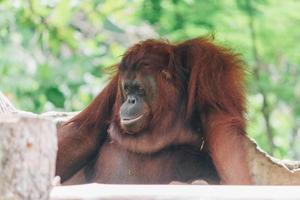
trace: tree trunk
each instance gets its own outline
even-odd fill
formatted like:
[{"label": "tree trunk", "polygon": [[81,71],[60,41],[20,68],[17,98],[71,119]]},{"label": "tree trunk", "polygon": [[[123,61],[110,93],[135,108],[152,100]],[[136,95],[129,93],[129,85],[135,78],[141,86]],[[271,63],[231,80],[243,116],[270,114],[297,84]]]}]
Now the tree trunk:
[{"label": "tree trunk", "polygon": [[[54,123],[50,120],[34,115],[23,113],[18,113],[14,114],[0,114],[0,196],[0,200],[6,200],[45,199],[49,199],[49,193],[51,189],[51,182],[54,176],[55,170],[55,164],[57,148],[56,128]],[[1,104],[1,111],[5,113],[13,111],[13,110],[4,108],[3,105],[10,105],[8,104]],[[4,102],[2,98],[1,102]]]}]

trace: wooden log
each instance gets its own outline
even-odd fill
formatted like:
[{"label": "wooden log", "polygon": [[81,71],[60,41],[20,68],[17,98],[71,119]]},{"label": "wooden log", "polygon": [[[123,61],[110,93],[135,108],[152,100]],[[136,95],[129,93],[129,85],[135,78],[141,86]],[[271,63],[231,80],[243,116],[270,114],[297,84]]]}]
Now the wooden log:
[{"label": "wooden log", "polygon": [[71,119],[73,117],[80,112],[64,112],[48,111],[50,112],[43,113],[39,116],[41,116],[45,117],[54,121],[58,129],[63,123],[64,123]]},{"label": "wooden log", "polygon": [[283,161],[272,157],[268,155],[268,154],[258,147],[256,143],[251,139],[245,136],[244,144],[247,154],[248,166],[251,174],[254,180],[256,185],[300,185],[300,171],[299,167],[300,161]]},{"label": "wooden log", "polygon": [[57,148],[57,142],[56,129],[55,125],[52,121],[35,115],[21,113],[19,114],[4,114],[0,115],[0,196],[0,200],[16,200],[33,199],[39,200],[48,199],[51,188],[51,182],[54,176],[55,170],[55,164]]},{"label": "wooden log", "polygon": [[[300,161],[296,161],[280,160],[270,156],[260,148],[258,146],[256,142],[249,137],[245,137],[243,142],[247,153],[247,157],[248,165],[249,169],[255,184],[258,185],[300,185]],[[59,112],[49,112],[41,115],[51,119],[55,121],[57,125],[58,129],[62,123],[67,121],[77,113],[75,112],[71,113]]]}]

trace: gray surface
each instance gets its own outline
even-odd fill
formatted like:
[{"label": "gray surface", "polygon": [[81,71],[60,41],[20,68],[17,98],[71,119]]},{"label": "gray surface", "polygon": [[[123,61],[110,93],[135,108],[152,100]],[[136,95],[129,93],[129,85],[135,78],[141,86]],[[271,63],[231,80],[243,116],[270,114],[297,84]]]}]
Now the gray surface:
[{"label": "gray surface", "polygon": [[115,200],[119,199],[126,200],[194,200],[259,200],[300,200],[300,186],[218,186],[184,185],[114,185],[88,184],[90,185],[66,186],[61,186],[53,189],[51,195],[51,200],[88,199]]}]

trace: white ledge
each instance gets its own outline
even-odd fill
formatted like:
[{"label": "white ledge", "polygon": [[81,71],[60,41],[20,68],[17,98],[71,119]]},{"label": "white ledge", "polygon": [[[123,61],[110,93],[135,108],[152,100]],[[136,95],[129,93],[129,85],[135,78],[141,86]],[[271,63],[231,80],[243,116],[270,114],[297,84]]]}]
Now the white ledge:
[{"label": "white ledge", "polygon": [[52,200],[67,200],[74,199],[78,200],[81,199],[89,200],[87,199],[100,200],[104,199],[107,200],[118,200],[116,199],[129,200],[272,200],[300,200],[300,186],[231,186],[183,185],[120,185],[98,184],[86,184],[88,185],[66,186],[62,186],[56,187],[52,190],[50,198]]}]

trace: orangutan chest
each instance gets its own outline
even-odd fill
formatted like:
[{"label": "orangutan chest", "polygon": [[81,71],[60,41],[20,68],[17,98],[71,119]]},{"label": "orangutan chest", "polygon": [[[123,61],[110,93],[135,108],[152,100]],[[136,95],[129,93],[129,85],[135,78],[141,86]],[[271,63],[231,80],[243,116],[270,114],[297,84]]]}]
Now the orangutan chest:
[{"label": "orangutan chest", "polygon": [[162,183],[160,184],[168,183],[172,181],[180,181],[185,182],[201,178],[209,181],[218,179],[217,178],[214,167],[211,162],[208,162],[209,156],[203,153],[193,153],[182,147],[175,147],[153,154],[140,154],[127,151],[121,148],[116,144],[107,142],[102,147],[99,153],[98,158],[93,168],[94,171],[92,181],[94,182],[124,184],[155,184]]}]

